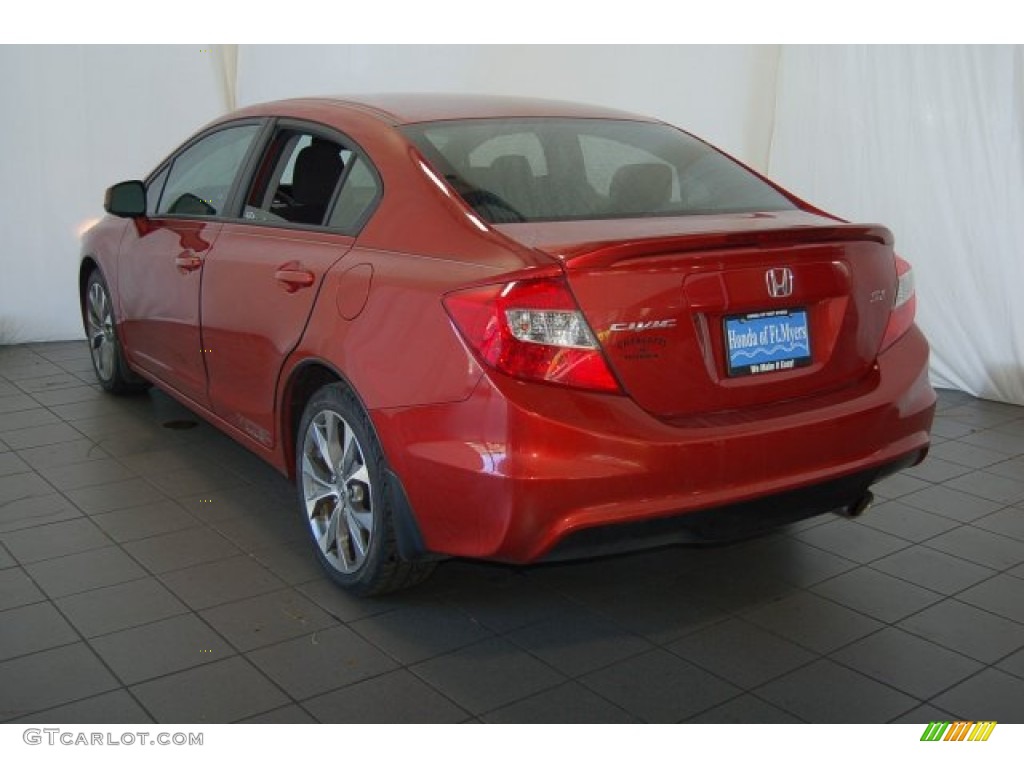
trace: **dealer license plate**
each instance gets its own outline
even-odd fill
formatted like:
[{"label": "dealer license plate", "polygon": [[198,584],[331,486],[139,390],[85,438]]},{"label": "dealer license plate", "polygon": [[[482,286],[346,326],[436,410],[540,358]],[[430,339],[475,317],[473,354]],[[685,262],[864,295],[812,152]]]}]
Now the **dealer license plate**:
[{"label": "dealer license plate", "polygon": [[811,364],[811,355],[807,312],[803,309],[787,309],[766,311],[724,318],[724,331],[728,376],[742,376],[789,370]]}]

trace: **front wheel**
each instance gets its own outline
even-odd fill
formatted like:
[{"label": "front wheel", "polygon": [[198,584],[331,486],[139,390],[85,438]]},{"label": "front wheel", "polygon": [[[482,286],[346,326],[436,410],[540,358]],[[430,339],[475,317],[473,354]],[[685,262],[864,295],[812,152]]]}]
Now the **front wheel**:
[{"label": "front wheel", "polygon": [[95,374],[102,388],[114,394],[124,394],[142,391],[148,387],[148,383],[133,374],[126,364],[118,336],[112,300],[107,286],[99,270],[95,268],[89,276],[86,286],[84,300],[85,321],[91,357]]},{"label": "front wheel", "polygon": [[307,402],[300,424],[296,448],[296,474],[300,508],[306,521],[318,560],[335,582],[355,594],[374,595],[409,587],[425,579],[433,569],[433,564],[408,562],[399,558],[386,483],[385,461],[366,414],[360,403],[344,385],[337,383],[324,386]]}]

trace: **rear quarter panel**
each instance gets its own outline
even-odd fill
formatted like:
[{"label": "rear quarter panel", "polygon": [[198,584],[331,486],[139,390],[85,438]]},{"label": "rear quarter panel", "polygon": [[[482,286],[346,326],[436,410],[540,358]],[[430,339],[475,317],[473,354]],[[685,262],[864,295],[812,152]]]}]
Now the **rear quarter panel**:
[{"label": "rear quarter panel", "polygon": [[[459,339],[441,303],[441,295],[452,287],[493,273],[476,265],[356,247],[327,274],[301,344],[289,358],[288,370],[293,370],[307,359],[324,360],[343,373],[369,410],[456,401],[466,398],[482,373]],[[355,274],[369,275],[365,305],[354,317],[346,317],[355,302],[350,287]]]}]

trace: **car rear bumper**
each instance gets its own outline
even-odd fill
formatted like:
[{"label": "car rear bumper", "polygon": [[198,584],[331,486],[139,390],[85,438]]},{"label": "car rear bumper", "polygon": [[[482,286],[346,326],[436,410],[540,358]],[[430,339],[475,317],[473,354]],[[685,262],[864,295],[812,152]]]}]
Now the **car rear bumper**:
[{"label": "car rear bumper", "polygon": [[716,510],[743,510],[746,518],[768,517],[782,505],[801,518],[854,503],[881,476],[922,460],[927,450],[935,399],[927,374],[928,345],[916,327],[878,358],[877,367],[856,387],[815,398],[783,403],[745,413],[695,417],[668,423],[648,415],[628,398],[520,382],[496,375],[484,377],[469,398],[459,403],[373,411],[372,416],[389,462],[403,483],[426,549],[433,553],[521,562],[560,556],[595,528],[609,528],[600,537],[629,545],[639,524],[671,517],[693,525],[713,518]]},{"label": "car rear bumper", "polygon": [[928,452],[925,448],[902,457],[888,464],[805,487],[726,505],[683,514],[581,529],[567,535],[542,557],[545,562],[601,556],[643,548],[663,546],[670,544],[728,542],[748,537],[828,511],[840,511],[855,517],[870,506],[873,496],[867,489],[873,484],[896,472],[919,463]]}]

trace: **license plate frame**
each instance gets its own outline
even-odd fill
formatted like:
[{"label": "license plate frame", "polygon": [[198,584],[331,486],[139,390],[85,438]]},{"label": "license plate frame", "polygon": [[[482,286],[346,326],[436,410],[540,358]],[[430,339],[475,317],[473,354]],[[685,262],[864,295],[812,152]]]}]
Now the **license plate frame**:
[{"label": "license plate frame", "polygon": [[726,370],[728,377],[758,376],[769,373],[787,371],[811,365],[813,361],[809,318],[806,308],[797,307],[731,315],[723,318],[722,325]]}]

